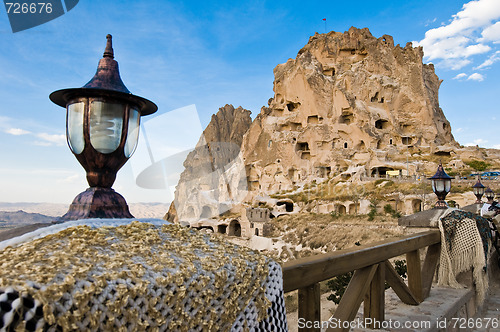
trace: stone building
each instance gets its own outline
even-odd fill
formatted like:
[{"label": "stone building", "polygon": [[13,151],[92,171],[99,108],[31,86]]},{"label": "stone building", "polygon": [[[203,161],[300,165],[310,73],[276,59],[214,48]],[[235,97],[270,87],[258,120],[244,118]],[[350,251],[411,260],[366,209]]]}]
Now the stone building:
[{"label": "stone building", "polygon": [[255,208],[249,207],[251,208],[246,208],[246,214],[248,221],[250,225],[250,232],[253,232],[253,235],[262,236],[268,236],[269,230],[270,232],[270,227],[269,223],[271,214],[269,208]]}]

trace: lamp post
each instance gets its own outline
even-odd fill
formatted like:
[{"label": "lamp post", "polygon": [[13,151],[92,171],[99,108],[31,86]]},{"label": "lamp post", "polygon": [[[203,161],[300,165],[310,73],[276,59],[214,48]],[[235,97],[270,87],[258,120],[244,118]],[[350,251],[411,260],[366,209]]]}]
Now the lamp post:
[{"label": "lamp post", "polygon": [[116,178],[116,174],[131,156],[135,150],[138,141],[140,117],[151,114],[157,111],[157,106],[152,102],[144,98],[131,94],[121,80],[117,63],[114,59],[114,54],[112,46],[112,36],[108,34],[106,46],[103,57],[99,62],[96,74],[88,83],[81,88],[74,88],[64,89],[52,92],[49,97],[52,102],[67,109],[66,124],[66,134],[69,147],[86,172],[87,180],[90,186],[87,190],[79,194],[73,201],[68,211],[61,219],[70,220],[89,218],[134,218],[130,213],[125,199],[111,188]]},{"label": "lamp post", "polygon": [[476,182],[472,188],[473,188],[473,192],[477,199],[476,204],[482,204],[481,198],[485,192],[485,186],[481,183],[480,178],[480,176],[478,176],[477,182]]},{"label": "lamp post", "polygon": [[493,190],[491,188],[487,187],[484,194],[487,199],[487,202],[488,204],[492,204],[494,200],[495,194]]},{"label": "lamp post", "polygon": [[440,209],[449,208],[445,200],[446,195],[450,192],[451,188],[451,176],[447,175],[443,168],[442,164],[440,162],[436,174],[430,178],[432,184],[432,188],[438,199],[435,205],[435,208]]}]

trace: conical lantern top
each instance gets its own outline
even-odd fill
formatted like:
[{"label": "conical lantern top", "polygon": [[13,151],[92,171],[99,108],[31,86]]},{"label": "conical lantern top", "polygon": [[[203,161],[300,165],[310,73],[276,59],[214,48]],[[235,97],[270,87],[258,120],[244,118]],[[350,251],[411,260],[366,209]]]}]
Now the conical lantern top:
[{"label": "conical lantern top", "polygon": [[445,172],[441,162],[440,163],[438,166],[436,173],[430,178],[431,180],[442,179],[444,180],[448,179],[452,179],[452,177],[451,177]]},{"label": "conical lantern top", "polygon": [[118,63],[114,59],[114,53],[112,45],[112,37],[109,33],[106,37],[107,41],[103,56],[100,60],[94,77],[86,84],[81,88],[72,88],[59,90],[54,92],[49,96],[50,100],[61,107],[65,107],[72,100],[79,97],[109,97],[130,103],[136,105],[139,111],[141,116],[148,115],[156,112],[158,108],[154,103],[142,97],[132,94],[126,87],[121,79],[119,72]]},{"label": "conical lantern top", "polygon": [[126,93],[131,93],[126,87],[121,79],[119,72],[118,63],[114,59],[114,54],[112,46],[112,37],[109,33],[106,37],[107,39],[106,47],[104,52],[103,57],[99,62],[98,67],[96,73],[92,79],[83,87],[86,88],[91,88],[115,91]]}]

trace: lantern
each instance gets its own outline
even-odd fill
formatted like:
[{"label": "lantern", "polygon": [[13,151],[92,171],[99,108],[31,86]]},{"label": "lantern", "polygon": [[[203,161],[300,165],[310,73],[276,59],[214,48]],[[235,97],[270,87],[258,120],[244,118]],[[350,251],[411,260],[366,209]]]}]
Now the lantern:
[{"label": "lantern", "polygon": [[112,36],[108,34],[106,47],[103,57],[99,62],[96,74],[88,83],[81,88],[62,89],[51,93],[49,97],[52,102],[67,109],[66,126],[67,141],[71,150],[85,170],[87,179],[90,187],[75,198],[68,211],[61,219],[68,220],[87,218],[134,218],[130,213],[125,199],[111,188],[116,178],[116,174],[131,156],[136,148],[138,140],[141,116],[149,115],[157,111],[157,106],[152,102],[144,98],[131,94],[122,81],[119,73],[118,64],[114,59],[114,54],[112,46]]},{"label": "lantern", "polygon": [[473,192],[477,199],[476,204],[482,204],[481,198],[485,192],[485,186],[481,183],[480,178],[480,176],[478,176],[478,180],[477,181],[472,188],[473,188]]},{"label": "lantern", "polygon": [[451,188],[451,176],[447,175],[443,168],[442,164],[440,162],[436,174],[430,178],[432,184],[432,188],[438,199],[435,205],[435,208],[449,208],[445,200],[446,195],[450,192]]}]

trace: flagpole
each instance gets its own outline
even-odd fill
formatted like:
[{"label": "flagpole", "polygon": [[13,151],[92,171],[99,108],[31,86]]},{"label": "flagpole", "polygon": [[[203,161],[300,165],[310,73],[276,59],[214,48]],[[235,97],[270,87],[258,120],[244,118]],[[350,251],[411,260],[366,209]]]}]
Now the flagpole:
[{"label": "flagpole", "polygon": [[325,26],[325,35],[327,32],[327,25],[326,18],[323,19]]}]

